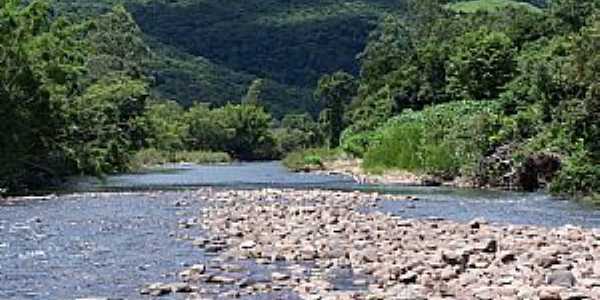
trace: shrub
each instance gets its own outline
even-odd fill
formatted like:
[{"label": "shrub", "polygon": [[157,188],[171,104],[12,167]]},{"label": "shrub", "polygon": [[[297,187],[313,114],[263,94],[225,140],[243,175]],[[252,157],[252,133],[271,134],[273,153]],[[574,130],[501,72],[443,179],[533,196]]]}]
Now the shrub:
[{"label": "shrub", "polygon": [[337,149],[316,148],[314,149],[310,149],[295,151],[287,155],[282,162],[284,166],[293,171],[304,171],[316,168],[322,169],[326,162],[335,160],[343,156],[343,152]]},{"label": "shrub", "polygon": [[564,160],[562,169],[554,179],[550,185],[550,189],[552,193],[560,195],[574,195],[578,196],[593,195],[598,195],[600,192],[600,165],[591,161],[586,153],[580,152]]},{"label": "shrub", "polygon": [[373,139],[365,155],[363,165],[367,170],[400,169],[415,172],[422,172],[449,178],[463,174],[475,164],[489,148],[490,140],[495,130],[491,129],[486,120],[497,112],[499,108],[498,104],[491,102],[464,101],[432,106],[418,112],[408,110],[399,116],[391,120],[374,134]]}]

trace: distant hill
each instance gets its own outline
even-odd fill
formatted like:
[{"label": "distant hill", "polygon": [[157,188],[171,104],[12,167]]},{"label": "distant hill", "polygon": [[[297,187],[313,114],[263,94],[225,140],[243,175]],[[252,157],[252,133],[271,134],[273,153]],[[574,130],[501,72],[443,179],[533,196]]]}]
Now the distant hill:
[{"label": "distant hill", "polygon": [[[370,32],[385,14],[401,14],[407,10],[407,0],[246,0],[242,1],[196,0],[54,0],[60,12],[84,17],[109,11],[113,5],[124,4],[131,13],[145,35],[145,39],[157,56],[147,67],[147,72],[155,78],[154,93],[158,96],[175,100],[184,105],[189,105],[195,101],[208,102],[218,105],[239,101],[252,81],[258,78],[266,79],[264,98],[265,105],[275,116],[280,117],[289,112],[310,112],[315,116],[319,109],[311,94],[318,79],[322,74],[342,70],[354,74],[358,73],[357,54],[363,50]],[[450,4],[453,10],[465,12],[519,5],[540,10],[531,4],[505,0],[478,0]],[[539,4],[541,0],[532,0]]]}]

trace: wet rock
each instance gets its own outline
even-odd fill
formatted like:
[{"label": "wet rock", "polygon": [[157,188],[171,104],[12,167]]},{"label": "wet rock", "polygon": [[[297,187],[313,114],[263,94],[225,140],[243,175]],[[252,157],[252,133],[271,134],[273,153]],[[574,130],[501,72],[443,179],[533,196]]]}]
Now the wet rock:
[{"label": "wet rock", "polygon": [[398,281],[399,281],[406,284],[416,283],[418,276],[418,274],[414,272],[410,271],[401,275],[398,279]]},{"label": "wet rock", "polygon": [[226,285],[231,285],[235,283],[236,283],[236,279],[223,275],[213,275],[215,276],[210,276],[207,281],[209,283],[219,284]]},{"label": "wet rock", "polygon": [[154,283],[145,287],[140,290],[140,294],[154,296],[163,296],[171,293],[172,291],[171,287],[169,285],[162,283]]},{"label": "wet rock", "polygon": [[171,283],[173,284],[169,284],[169,286],[172,292],[177,293],[190,293],[194,290],[193,289],[189,284],[185,283]]},{"label": "wet rock", "polygon": [[[215,235],[202,244],[210,251],[215,245],[217,258],[214,269],[224,273],[204,274],[194,280],[220,284],[219,290],[233,289],[244,295],[290,289],[307,299],[350,299],[348,292],[336,291],[338,287],[358,285],[369,289],[353,291],[357,299],[430,299],[442,297],[450,299],[534,299],[557,297],[579,299],[589,290],[589,294],[600,299],[600,283],[594,281],[600,269],[600,231],[594,232],[586,229],[571,227],[552,229],[515,225],[491,225],[482,219],[461,223],[437,218],[431,219],[409,220],[381,213],[362,210],[385,198],[381,195],[324,191],[261,190],[257,191],[232,191],[216,192],[205,200],[207,206],[201,219],[205,230]],[[229,265],[238,265],[235,260],[247,258],[259,263],[273,264],[284,259],[287,265],[296,265],[288,271],[280,271],[269,274],[263,283],[238,273],[232,274]],[[269,270],[281,270],[278,264],[265,266]]]},{"label": "wet rock", "polygon": [[240,244],[240,248],[244,250],[252,249],[256,247],[256,242],[252,241],[245,241]]},{"label": "wet rock", "polygon": [[489,223],[484,219],[482,218],[476,218],[469,222],[468,226],[472,229],[480,229],[482,225],[485,225]]},{"label": "wet rock", "polygon": [[281,281],[290,279],[290,275],[288,274],[277,272],[273,272],[271,275],[273,279],[273,280],[277,281]]}]

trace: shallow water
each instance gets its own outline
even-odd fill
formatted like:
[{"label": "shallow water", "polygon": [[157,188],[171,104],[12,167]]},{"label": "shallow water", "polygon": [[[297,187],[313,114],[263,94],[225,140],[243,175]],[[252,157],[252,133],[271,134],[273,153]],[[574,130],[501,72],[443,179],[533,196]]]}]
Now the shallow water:
[{"label": "shallow water", "polygon": [[243,163],[226,166],[204,166],[184,165],[176,166],[172,172],[162,172],[142,174],[113,176],[102,182],[92,180],[79,182],[73,187],[80,190],[117,191],[126,190],[152,190],[181,189],[206,186],[214,186],[226,188],[262,188],[266,187],[307,189],[314,188],[345,190],[356,190],[392,194],[416,196],[422,200],[417,202],[384,201],[378,209],[408,218],[441,217],[461,221],[467,221],[480,216],[491,222],[548,226],[560,226],[568,224],[586,227],[600,227],[600,210],[591,205],[574,201],[554,198],[542,193],[523,193],[461,189],[441,187],[417,187],[374,185],[357,185],[350,178],[342,176],[330,176],[288,172],[279,162],[265,162],[263,163]]},{"label": "shallow water", "polygon": [[[193,247],[190,242],[178,240],[171,235],[199,236],[205,234],[196,227],[180,230],[177,225],[180,219],[195,217],[203,205],[199,201],[187,201],[194,198],[194,192],[185,188],[212,186],[227,188],[255,188],[268,187],[342,189],[417,196],[421,201],[382,201],[376,209],[409,218],[440,217],[463,221],[481,217],[493,222],[558,226],[568,224],[587,227],[600,227],[600,210],[572,201],[557,200],[543,194],[512,193],[438,188],[386,186],[363,186],[354,184],[349,178],[338,176],[331,177],[287,172],[278,162],[237,164],[230,166],[180,166],[174,171],[142,174],[113,176],[102,182],[87,179],[73,182],[69,193],[47,201],[22,201],[12,205],[0,205],[0,299],[74,299],[82,297],[104,296],[132,299],[145,299],[137,293],[139,288],[149,282],[176,282],[176,273],[186,265],[205,262],[209,259],[203,252]],[[271,270],[251,264],[248,268],[251,276],[263,276]],[[173,204],[181,199],[190,205],[179,207]],[[294,295],[282,294],[279,299],[294,299]],[[275,295],[266,295],[261,299],[273,299]],[[93,194],[88,191],[112,192]],[[163,299],[184,299],[172,296]],[[140,190],[153,192],[131,192]]]}]

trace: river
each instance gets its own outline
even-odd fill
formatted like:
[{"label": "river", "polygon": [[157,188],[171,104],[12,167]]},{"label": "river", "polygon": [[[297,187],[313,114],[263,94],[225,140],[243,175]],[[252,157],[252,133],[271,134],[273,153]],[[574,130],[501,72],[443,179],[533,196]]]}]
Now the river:
[{"label": "river", "polygon": [[[193,218],[202,207],[201,201],[193,201],[196,195],[194,189],[205,187],[224,189],[283,188],[308,189],[356,190],[417,197],[421,201],[382,201],[376,209],[407,218],[425,218],[438,217],[461,221],[482,217],[494,223],[528,224],[552,227],[568,224],[585,227],[600,227],[600,211],[591,206],[573,201],[556,199],[541,193],[518,193],[466,190],[446,188],[358,185],[347,177],[289,173],[278,162],[244,163],[223,166],[206,166],[182,165],[158,172],[112,176],[102,180],[87,179],[74,181],[65,192],[48,199],[20,200],[0,203],[0,299],[71,299],[106,296],[130,299],[145,299],[137,292],[144,283],[173,281],[181,267],[208,261],[207,256],[184,239],[199,232],[177,226],[180,219]],[[258,266],[251,266],[251,270],[257,277],[265,271]]]}]

